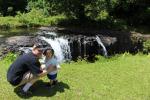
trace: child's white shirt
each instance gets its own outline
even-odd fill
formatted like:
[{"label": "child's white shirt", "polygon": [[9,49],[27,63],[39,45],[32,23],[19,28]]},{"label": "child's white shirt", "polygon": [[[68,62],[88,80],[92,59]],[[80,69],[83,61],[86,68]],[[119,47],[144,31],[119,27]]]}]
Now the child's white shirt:
[{"label": "child's white shirt", "polygon": [[[45,58],[45,65],[47,69],[50,65],[55,66],[56,66],[57,70],[58,68],[59,70],[60,66],[56,58],[54,57],[53,57],[49,59]],[[56,74],[58,70],[54,71],[53,71],[49,73],[51,75]]]}]

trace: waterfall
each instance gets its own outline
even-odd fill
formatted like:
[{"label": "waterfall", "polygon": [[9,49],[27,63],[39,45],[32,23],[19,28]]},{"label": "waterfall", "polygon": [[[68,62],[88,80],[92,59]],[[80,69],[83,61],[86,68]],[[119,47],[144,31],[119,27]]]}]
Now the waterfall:
[{"label": "waterfall", "polygon": [[53,39],[44,37],[41,37],[42,40],[44,40],[51,45],[52,48],[54,49],[55,55],[57,58],[58,62],[62,62],[67,60],[71,60],[72,56],[71,58],[70,46],[68,44],[68,40],[63,38],[64,37],[58,37],[57,39],[57,37]]},{"label": "waterfall", "polygon": [[54,32],[47,32],[49,33],[45,33],[47,34],[55,36],[56,36],[58,35]]},{"label": "waterfall", "polygon": [[108,56],[107,51],[105,47],[100,38],[96,35],[96,41],[97,41],[99,45],[101,45],[103,49],[103,53],[106,58]]},{"label": "waterfall", "polygon": [[[37,42],[40,42],[40,40],[42,44],[49,47],[50,46],[54,49],[55,55],[56,56],[59,63],[66,61],[75,60],[79,58],[79,57],[84,58],[89,58],[91,59],[95,54],[99,54],[100,48],[98,47],[102,47],[103,52],[104,56],[108,57],[107,56],[107,51],[104,45],[101,40],[97,35],[93,37],[92,35],[92,37],[81,35],[75,35],[71,36],[67,35],[62,36],[58,36],[57,33],[53,32],[47,32],[43,31],[42,33],[40,32],[36,39],[37,39]],[[22,48],[18,49],[24,53],[27,53],[31,51],[32,49],[32,47],[20,47]]]},{"label": "waterfall", "polygon": [[84,52],[83,56],[86,57],[86,42],[84,38],[83,44]]}]

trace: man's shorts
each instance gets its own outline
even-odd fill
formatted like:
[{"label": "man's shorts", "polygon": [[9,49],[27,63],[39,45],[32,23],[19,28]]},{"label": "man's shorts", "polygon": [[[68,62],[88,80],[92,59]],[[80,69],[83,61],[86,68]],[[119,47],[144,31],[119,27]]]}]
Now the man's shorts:
[{"label": "man's shorts", "polygon": [[47,77],[51,80],[55,80],[57,77],[57,73],[52,75],[48,74],[47,73]]},{"label": "man's shorts", "polygon": [[16,86],[19,86],[31,81],[31,82],[37,80],[38,78],[39,77],[34,75],[30,72],[26,72],[23,77],[22,80],[19,85]]}]

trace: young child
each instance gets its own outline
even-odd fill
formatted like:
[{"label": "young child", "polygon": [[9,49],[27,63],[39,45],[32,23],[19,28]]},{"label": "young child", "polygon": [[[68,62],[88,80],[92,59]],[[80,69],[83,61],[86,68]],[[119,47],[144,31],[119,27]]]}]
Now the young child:
[{"label": "young child", "polygon": [[57,84],[58,80],[57,82],[57,74],[58,70],[60,67],[56,58],[54,55],[54,50],[50,48],[48,48],[44,51],[43,56],[44,54],[46,58],[45,59],[45,68],[46,68],[51,65],[56,67],[56,70],[52,72],[51,71],[48,75],[47,73],[47,77],[50,79],[50,83],[49,81],[48,86],[52,86],[51,87]]}]

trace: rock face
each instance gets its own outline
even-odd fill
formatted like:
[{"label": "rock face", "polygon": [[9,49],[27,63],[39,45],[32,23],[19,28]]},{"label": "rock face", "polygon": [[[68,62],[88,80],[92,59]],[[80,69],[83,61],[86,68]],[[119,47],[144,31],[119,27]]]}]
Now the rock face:
[{"label": "rock face", "polygon": [[34,37],[32,36],[14,36],[12,37],[6,38],[5,42],[6,44],[12,46],[10,45],[15,46],[25,47],[32,46],[33,45],[32,40]]},{"label": "rock face", "polygon": [[[97,54],[105,55],[102,53],[104,52],[103,49],[96,39],[96,37],[94,36],[87,36],[81,35],[77,35],[75,36],[68,37],[69,45],[70,45],[71,55],[72,56],[74,60],[78,58],[79,57],[84,58],[86,57],[91,58],[95,56]],[[102,42],[106,48],[107,49],[109,47],[114,45],[117,41],[118,40],[114,37],[105,36],[101,35],[96,35],[99,36]]]},{"label": "rock face", "polygon": [[[70,48],[71,54],[72,59],[75,60],[79,57],[83,57],[81,58],[88,57],[93,57],[97,54],[102,54],[103,52],[102,48],[97,42],[95,38],[95,36],[76,35],[66,35],[62,38],[68,41],[68,44]],[[5,39],[5,46],[3,46],[2,54],[7,54],[9,52],[20,52],[20,50],[22,51],[21,47],[25,48],[26,47],[32,47],[34,43],[38,42],[42,43],[44,47],[50,47],[51,45],[47,42],[41,39],[41,36],[45,36],[44,37],[53,39],[58,38],[57,36],[50,34],[49,35],[44,33],[38,35],[34,37],[35,36],[18,36],[10,37]],[[106,47],[113,46],[117,41],[118,40],[114,37],[105,36],[101,35],[97,35],[101,38],[101,40]],[[63,47],[62,47],[60,48],[65,48]],[[25,50],[24,48],[23,50]]]},{"label": "rock face", "polygon": [[[109,37],[107,38],[107,39],[103,39],[103,41],[102,41],[106,47],[108,51],[109,54],[113,54],[125,52],[127,51],[128,52],[135,52],[142,49],[141,44],[142,46],[143,41],[138,40],[134,41],[133,40],[133,33],[129,32],[118,31],[106,30],[98,30],[82,29],[58,29],[58,32],[66,33],[70,34],[71,33],[78,35],[78,34],[91,35],[103,35],[103,37]],[[114,39],[116,40],[114,44],[113,41],[109,39],[108,39],[110,36],[112,38],[116,38]],[[109,45],[109,41],[111,41],[113,45],[111,45],[107,46],[108,43]],[[135,32],[134,34],[136,34]]]},{"label": "rock face", "polygon": [[35,44],[33,43],[38,43],[39,42],[43,44],[43,46],[46,46],[50,44],[48,44],[44,41],[39,38],[39,36],[12,36],[14,37],[10,37],[5,40],[6,45],[11,46],[24,47],[31,47]]},{"label": "rock face", "polygon": [[1,47],[0,45],[3,56],[4,55],[10,52],[20,52],[20,53],[24,51],[20,51],[20,48],[23,47],[31,47],[35,44],[33,43],[39,42],[43,44],[43,46],[48,46],[50,45],[46,43],[46,42],[39,39],[38,36],[34,37],[35,36],[15,36],[7,38],[3,41],[3,45]]}]

